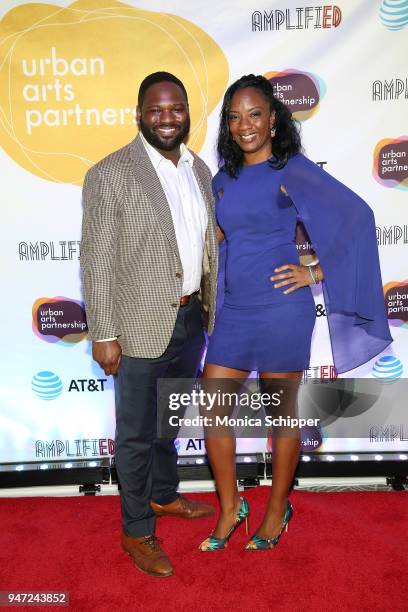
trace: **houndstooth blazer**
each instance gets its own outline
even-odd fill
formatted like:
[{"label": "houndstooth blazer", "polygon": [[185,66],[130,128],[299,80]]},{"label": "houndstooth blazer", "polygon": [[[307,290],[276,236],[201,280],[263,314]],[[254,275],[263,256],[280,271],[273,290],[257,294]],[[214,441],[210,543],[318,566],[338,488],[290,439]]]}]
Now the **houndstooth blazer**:
[{"label": "houndstooth blazer", "polygon": [[[163,355],[172,335],[182,293],[183,272],[170,210],[164,191],[140,137],[138,135],[132,142],[100,161],[87,172],[83,188],[83,217],[81,251],[81,267],[83,279],[83,289],[90,337],[95,340],[117,336],[124,354],[134,357],[153,358]],[[203,275],[199,294],[204,320],[211,335],[214,326],[218,251],[215,230],[214,203],[211,186],[211,173],[205,163],[194,154],[193,170],[206,205],[208,220],[203,261]]]}]

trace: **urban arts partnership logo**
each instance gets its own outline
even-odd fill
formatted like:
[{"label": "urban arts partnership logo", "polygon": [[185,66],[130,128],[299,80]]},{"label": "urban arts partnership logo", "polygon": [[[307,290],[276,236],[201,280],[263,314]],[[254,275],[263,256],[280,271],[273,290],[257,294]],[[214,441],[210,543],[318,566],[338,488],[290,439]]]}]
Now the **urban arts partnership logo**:
[{"label": "urban arts partnership logo", "polygon": [[302,221],[298,215],[297,219],[295,239],[296,246],[298,253],[300,261],[303,265],[307,265],[313,262],[316,258],[316,254],[313,248],[310,238]]},{"label": "urban arts partnership logo", "polygon": [[[324,441],[323,433],[321,427],[317,426],[305,425],[300,429],[301,439],[301,452],[314,452],[320,449]],[[269,435],[267,439],[266,446],[267,452],[271,453],[273,449],[273,436]]]},{"label": "urban arts partnership logo", "polygon": [[305,426],[301,431],[301,443],[303,452],[312,452],[318,450],[322,446],[323,442],[323,436],[322,429],[319,427]]},{"label": "urban arts partnership logo", "polygon": [[60,296],[53,298],[39,298],[34,302],[32,310],[32,325],[34,333],[44,341],[52,343],[60,343],[66,346],[69,346],[82,340],[86,337],[87,331],[87,326],[84,305],[79,301]]},{"label": "urban arts partnership logo", "polygon": [[408,0],[383,0],[379,13],[381,23],[389,30],[399,30],[405,27],[408,22]]},{"label": "urban arts partnership logo", "polygon": [[172,14],[143,10],[116,0],[110,0],[109,4],[80,0],[65,8],[47,3],[21,4],[10,10],[0,22],[0,37],[3,43],[0,53],[0,108],[2,119],[0,126],[0,143],[8,155],[29,172],[47,180],[81,185],[86,171],[97,161],[132,138],[135,130],[135,92],[123,74],[131,75],[133,84],[140,83],[146,75],[159,69],[174,71],[185,84],[188,92],[191,112],[191,128],[189,145],[198,152],[206,138],[207,118],[219,101],[228,83],[228,62],[222,50],[209,34],[188,20]]},{"label": "urban arts partnership logo", "polygon": [[63,388],[63,384],[59,376],[53,372],[49,371],[41,371],[33,376],[31,385],[34,392],[41,400],[53,400],[61,395]]},{"label": "urban arts partnership logo", "polygon": [[391,355],[387,355],[379,358],[375,363],[372,372],[373,377],[382,381],[383,382],[391,382],[401,377],[403,372],[403,366],[401,361],[396,357]]},{"label": "urban arts partnership logo", "polygon": [[280,72],[269,72],[264,75],[272,84],[275,96],[282,102],[287,105],[290,109],[294,118],[300,121],[307,120],[317,112],[320,101],[326,93],[326,87],[322,80],[317,76],[310,73],[298,71],[293,69],[287,69]]},{"label": "urban arts partnership logo", "polygon": [[399,282],[391,281],[384,286],[384,294],[385,304],[389,321],[391,326],[408,328],[408,279]]},{"label": "urban arts partnership logo", "polygon": [[327,29],[336,28],[340,25],[342,18],[341,8],[336,5],[323,5],[267,10],[257,10],[252,13],[251,18],[251,26],[253,32],[264,31],[294,30],[323,29]]},{"label": "urban arts partnership logo", "polygon": [[373,174],[375,179],[382,185],[386,187],[404,189],[408,188],[408,136],[402,136],[396,139],[385,139],[380,141],[377,145],[374,152]]}]

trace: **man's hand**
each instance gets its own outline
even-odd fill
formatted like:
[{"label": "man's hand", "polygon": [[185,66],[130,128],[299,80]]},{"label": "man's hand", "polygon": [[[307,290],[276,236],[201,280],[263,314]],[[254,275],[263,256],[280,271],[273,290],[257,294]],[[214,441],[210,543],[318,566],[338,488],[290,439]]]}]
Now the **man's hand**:
[{"label": "man's hand", "polygon": [[93,342],[92,347],[93,358],[100,366],[104,371],[106,375],[113,375],[117,373],[121,359],[122,350],[117,340],[110,340],[112,341]]}]

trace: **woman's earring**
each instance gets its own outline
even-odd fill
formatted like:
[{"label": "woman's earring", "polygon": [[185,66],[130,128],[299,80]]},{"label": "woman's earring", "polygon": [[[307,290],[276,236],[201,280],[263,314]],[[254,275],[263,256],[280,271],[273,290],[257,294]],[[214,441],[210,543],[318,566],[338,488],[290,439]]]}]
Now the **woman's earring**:
[{"label": "woman's earring", "polygon": [[276,128],[274,125],[271,129],[271,138],[274,138],[276,133]]}]

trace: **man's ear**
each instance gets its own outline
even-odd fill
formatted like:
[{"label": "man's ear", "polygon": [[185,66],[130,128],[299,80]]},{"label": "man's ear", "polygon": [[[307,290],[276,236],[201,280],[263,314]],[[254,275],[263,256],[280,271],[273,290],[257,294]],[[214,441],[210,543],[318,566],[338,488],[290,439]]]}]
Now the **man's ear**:
[{"label": "man's ear", "polygon": [[141,110],[139,106],[137,106],[136,109],[136,119],[137,125],[140,125],[141,114]]}]

